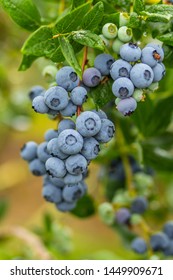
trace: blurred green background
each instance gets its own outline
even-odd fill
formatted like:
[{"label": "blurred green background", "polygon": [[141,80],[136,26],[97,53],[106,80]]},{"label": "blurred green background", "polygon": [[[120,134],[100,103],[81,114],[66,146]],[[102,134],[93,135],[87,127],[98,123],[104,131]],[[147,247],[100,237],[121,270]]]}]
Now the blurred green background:
[{"label": "blurred green background", "polygon": [[[17,72],[22,58],[20,50],[25,39],[29,34],[16,25],[1,9],[0,12],[0,121],[0,259],[138,259],[141,258],[130,250],[128,242],[124,242],[119,233],[106,225],[99,218],[98,213],[85,219],[81,219],[68,213],[61,213],[56,210],[54,206],[44,201],[41,195],[42,180],[31,175],[26,164],[19,156],[20,149],[25,142],[32,140],[39,143],[43,141],[43,137],[45,130],[57,127],[56,121],[49,120],[45,115],[34,114],[27,93],[32,86],[38,84],[47,87],[42,75],[42,68],[50,63],[42,58],[35,62],[31,68],[25,72]],[[154,201],[148,214],[145,219],[150,223],[155,230],[159,230],[167,219],[173,219],[173,172],[168,174],[157,173],[155,177],[155,182],[158,201]],[[90,167],[90,175],[87,179],[87,183],[89,187],[89,192],[95,199],[96,205],[105,200],[102,186],[98,179],[100,167],[93,163]],[[59,7],[53,1],[49,7],[49,2],[42,10],[42,17],[48,8],[52,18]],[[167,80],[163,81],[162,86],[166,93],[172,82],[172,72],[168,71]]]}]

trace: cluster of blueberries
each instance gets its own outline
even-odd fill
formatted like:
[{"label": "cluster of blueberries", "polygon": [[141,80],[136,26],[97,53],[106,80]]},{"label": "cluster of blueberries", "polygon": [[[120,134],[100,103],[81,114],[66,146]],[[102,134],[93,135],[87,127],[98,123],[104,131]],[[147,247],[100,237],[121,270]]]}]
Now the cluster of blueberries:
[{"label": "cluster of blueberries", "polygon": [[[84,181],[88,171],[88,166],[91,160],[97,157],[100,150],[100,144],[109,142],[114,135],[115,129],[114,124],[110,121],[102,110],[97,110],[83,112],[77,116],[76,121],[74,121],[70,118],[65,118],[60,121],[57,130],[50,129],[44,134],[45,141],[38,145],[37,143],[30,141],[25,144],[21,150],[21,157],[29,163],[29,168],[33,175],[38,176],[43,176],[43,187],[42,194],[45,199],[50,202],[55,203],[56,207],[61,211],[69,211],[75,208],[78,200],[86,193],[87,189],[86,185]],[[50,113],[49,109],[54,111],[58,114],[63,112],[59,108],[63,110],[62,106],[68,108],[69,99],[67,91],[71,91],[70,99],[72,99],[77,103],[76,107],[82,105],[81,100],[85,99],[85,94],[81,91],[81,87],[74,83],[74,78],[71,85],[71,79],[69,77],[73,69],[70,69],[69,73],[64,80],[62,78],[64,74],[64,66],[57,74],[57,81],[60,74],[61,78],[57,86],[53,87],[45,91],[39,86],[32,88],[30,95],[34,109],[40,113]],[[69,114],[64,116],[68,117],[72,115],[72,111],[68,109]],[[76,76],[74,71],[72,77]],[[74,93],[72,98],[73,91]]]},{"label": "cluster of blueberries", "polygon": [[131,247],[136,253],[141,254],[145,253],[149,247],[151,248],[153,252],[161,252],[166,256],[173,256],[173,221],[169,221],[164,224],[163,229],[162,231],[152,234],[149,241],[149,245],[143,238],[139,237],[135,238],[132,242]]}]

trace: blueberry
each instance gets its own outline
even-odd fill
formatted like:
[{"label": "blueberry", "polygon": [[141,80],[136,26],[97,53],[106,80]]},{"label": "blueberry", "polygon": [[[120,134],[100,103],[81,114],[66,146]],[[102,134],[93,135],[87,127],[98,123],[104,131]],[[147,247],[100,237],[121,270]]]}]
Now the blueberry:
[{"label": "blueberry", "polygon": [[49,141],[54,138],[58,137],[59,133],[58,134],[58,130],[52,129],[50,129],[46,131],[44,135],[45,140],[48,141]]},{"label": "blueberry", "polygon": [[166,256],[173,256],[173,240],[170,240],[169,242],[169,246],[163,251]]},{"label": "blueberry", "polygon": [[48,176],[49,181],[54,185],[59,188],[63,188],[65,185],[63,178],[59,178]]},{"label": "blueberry", "polygon": [[56,118],[59,113],[59,110],[54,110],[49,108],[48,112],[47,113],[50,117],[51,118]]},{"label": "blueberry", "polygon": [[163,48],[159,45],[155,43],[149,43],[149,45],[148,43],[146,47],[151,47],[155,49],[156,51],[160,56],[159,62],[162,62],[164,58],[164,52]]},{"label": "blueberry", "polygon": [[118,224],[128,224],[130,220],[131,216],[131,214],[129,210],[130,209],[124,208],[120,208],[116,213],[116,220]]},{"label": "blueberry", "polygon": [[56,204],[55,204],[58,210],[63,212],[67,212],[73,210],[76,206],[76,201],[74,202],[69,203],[64,201],[63,202]]},{"label": "blueberry", "polygon": [[67,158],[66,163],[65,161],[66,168],[69,173],[73,175],[76,175],[81,174],[85,172],[87,168],[87,162],[84,156],[83,156],[79,154],[75,155],[73,155]]},{"label": "blueberry", "polygon": [[137,107],[137,103],[135,99],[131,97],[129,98],[123,99],[118,103],[117,107],[118,111],[122,113],[124,116],[128,116],[132,114],[136,109]]},{"label": "blueberry", "polygon": [[145,197],[141,197],[143,196],[139,197],[138,197],[133,200],[131,206],[131,212],[133,213],[142,214],[147,210],[148,206],[148,202]]},{"label": "blueberry", "polygon": [[64,161],[58,158],[54,157],[50,157],[46,162],[45,164],[47,172],[50,176],[55,177],[61,178],[65,176],[67,171],[66,170],[65,166]]},{"label": "blueberry", "polygon": [[59,134],[58,139],[58,145],[60,150],[64,153],[68,155],[76,154],[80,152],[83,146],[83,137],[76,131],[72,129],[66,129]]},{"label": "blueberry", "polygon": [[131,70],[130,74],[130,78],[133,83],[135,87],[140,88],[146,88],[151,85],[151,84],[153,81],[154,75],[153,71],[149,65],[143,63],[139,63],[135,65],[134,65]]},{"label": "blueberry", "polygon": [[138,237],[134,239],[131,245],[132,251],[133,249],[136,253],[140,254],[144,254],[147,250],[147,246],[146,241],[142,238]]},{"label": "blueberry", "polygon": [[171,239],[173,239],[173,221],[168,221],[168,222],[164,224],[164,226],[163,230],[166,235]]},{"label": "blueberry", "polygon": [[58,132],[59,134],[66,129],[75,129],[76,127],[76,126],[73,120],[69,119],[64,119],[60,121],[58,125]]},{"label": "blueberry", "polygon": [[134,91],[134,86],[130,79],[124,77],[122,78],[118,78],[120,79],[115,80],[112,86],[112,91],[115,96],[120,98],[122,99],[130,97],[132,95]]},{"label": "blueberry", "polygon": [[64,183],[67,185],[71,185],[81,182],[83,178],[82,175],[83,174],[73,175],[69,173],[68,172],[64,178]]},{"label": "blueberry", "polygon": [[59,86],[55,86],[50,88],[45,92],[44,99],[46,104],[50,109],[57,110],[61,110],[65,108],[68,104],[68,95],[67,91],[63,88]]},{"label": "blueberry", "polygon": [[77,86],[78,86],[79,82],[79,78],[73,68],[69,66],[64,66],[66,67],[63,67],[57,72],[56,77],[56,81],[58,85],[58,86],[62,87],[68,91],[70,91]]},{"label": "blueberry", "polygon": [[30,141],[26,143],[25,143],[21,149],[20,154],[23,159],[27,161],[31,161],[37,157],[37,147],[38,147],[37,143],[33,142],[35,141]]},{"label": "blueberry", "polygon": [[32,87],[28,94],[31,101],[36,97],[44,94],[45,89],[42,87],[38,85],[37,85],[33,87]]},{"label": "blueberry", "polygon": [[74,184],[76,185],[66,186],[65,185],[65,189],[64,187],[62,194],[63,198],[66,202],[74,202],[81,198],[83,194],[82,190],[83,189],[79,188],[78,184]]},{"label": "blueberry", "polygon": [[87,95],[87,91],[84,87],[78,86],[79,87],[75,87],[71,92],[70,96],[71,100],[73,103],[74,104],[78,106],[82,106],[82,104],[86,101],[88,96]]},{"label": "blueberry", "polygon": [[59,188],[55,186],[51,183],[44,185],[42,191],[42,195],[45,200],[52,203],[60,203],[62,200],[62,190]]},{"label": "blueberry", "polygon": [[107,119],[107,116],[105,112],[99,109],[100,110],[94,110],[96,109],[92,110],[92,112],[96,113],[100,118],[101,119]]},{"label": "blueberry", "polygon": [[39,159],[43,162],[47,162],[46,161],[50,156],[49,152],[48,154],[47,146],[47,142],[42,142],[42,143],[38,145],[37,151],[37,155]]},{"label": "blueberry", "polygon": [[102,28],[102,33],[104,37],[108,39],[112,39],[116,37],[118,32],[117,26],[115,24],[111,23],[106,23]]},{"label": "blueberry", "polygon": [[61,115],[65,117],[71,117],[76,114],[77,110],[77,106],[74,104],[73,103],[70,99],[67,105],[64,109],[60,111]]},{"label": "blueberry", "polygon": [[85,85],[89,87],[95,87],[100,83],[101,79],[101,74],[99,70],[93,67],[89,68],[88,68],[84,71],[83,76],[83,81],[84,85]]},{"label": "blueberry", "polygon": [[48,113],[49,109],[47,105],[45,104],[44,97],[42,95],[38,95],[40,96],[35,97],[32,102],[32,108],[33,108],[35,112],[43,114]]},{"label": "blueberry", "polygon": [[77,130],[82,136],[87,137],[95,136],[100,130],[101,128],[101,120],[99,116],[95,113],[90,111],[85,111],[78,116],[76,120],[76,128]]},{"label": "blueberry", "polygon": [[140,59],[141,57],[141,49],[136,45],[138,44],[131,43],[127,43],[123,45],[122,46],[120,49],[120,54],[121,58],[129,62],[134,62]]},{"label": "blueberry", "polygon": [[130,76],[130,71],[132,67],[128,62],[122,59],[119,59],[117,60],[113,63],[111,67],[110,74],[113,80],[115,80],[121,77],[124,77],[129,78]]},{"label": "blueberry", "polygon": [[45,164],[37,158],[33,160],[29,163],[29,169],[33,175],[38,176],[44,176],[42,175],[46,174]]},{"label": "blueberry", "polygon": [[169,245],[169,240],[166,234],[162,232],[158,232],[158,233],[152,235],[150,239],[150,244],[153,251],[161,251],[166,249]]},{"label": "blueberry", "polygon": [[118,36],[119,40],[120,40],[125,43],[130,41],[131,40],[133,35],[132,30],[133,29],[126,27],[128,26],[123,26],[119,28],[118,32]]},{"label": "blueberry", "polygon": [[164,76],[166,72],[165,67],[163,63],[157,63],[155,67],[151,69],[153,70],[154,76],[153,82],[159,82]]},{"label": "blueberry", "polygon": [[154,48],[150,47],[146,47],[142,49],[141,62],[146,64],[150,66],[150,67],[154,67],[159,61],[160,60],[160,56]]},{"label": "blueberry", "polygon": [[94,67],[98,69],[103,76],[109,75],[111,66],[115,60],[111,55],[104,53],[97,55],[94,61]]},{"label": "blueberry", "polygon": [[85,138],[84,141],[83,147],[81,153],[87,160],[95,159],[98,155],[100,151],[100,147],[99,143],[95,138],[91,137],[89,138]]},{"label": "blueberry", "polygon": [[106,119],[102,119],[101,122],[101,128],[99,132],[95,137],[95,138],[98,142],[105,143],[109,142],[113,137],[115,132],[115,127],[114,125],[110,120]]},{"label": "blueberry", "polygon": [[120,51],[121,47],[125,44],[117,38],[113,41],[112,45],[112,49],[116,54],[120,54]]},{"label": "blueberry", "polygon": [[65,159],[69,156],[68,155],[63,153],[59,148],[58,143],[58,138],[53,138],[48,142],[47,147],[48,152],[51,156],[58,157],[58,158],[63,160]]}]

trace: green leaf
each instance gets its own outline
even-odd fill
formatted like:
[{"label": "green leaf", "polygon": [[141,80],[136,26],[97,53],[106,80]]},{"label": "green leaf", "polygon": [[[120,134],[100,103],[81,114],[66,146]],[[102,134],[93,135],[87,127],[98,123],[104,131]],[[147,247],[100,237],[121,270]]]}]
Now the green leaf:
[{"label": "green leaf", "polygon": [[70,211],[70,212],[76,216],[81,218],[85,218],[90,216],[94,214],[96,210],[95,208],[94,201],[92,197],[88,195],[83,196],[81,199],[78,200],[77,205],[74,210]]},{"label": "green leaf", "polygon": [[102,2],[101,1],[97,3],[84,17],[82,21],[82,23],[81,25],[83,29],[92,31],[93,30],[98,26],[101,21],[104,14],[104,6]]},{"label": "green leaf", "polygon": [[130,20],[128,26],[131,28],[137,28],[141,27],[141,23],[142,25],[141,21],[141,17],[136,14],[137,13],[132,13],[130,16]]},{"label": "green leaf", "polygon": [[27,70],[38,57],[30,55],[23,55],[23,58],[21,63],[18,69],[19,71],[23,71]]},{"label": "green leaf", "polygon": [[104,15],[101,23],[101,27],[107,23],[111,23],[109,22],[113,23],[118,26],[119,24],[119,17],[120,13],[113,13],[111,14],[106,14]]},{"label": "green leaf", "polygon": [[112,100],[114,100],[114,96],[112,92],[112,83],[114,83],[110,80],[105,83],[100,84],[100,85],[95,88],[92,89],[89,93],[90,96],[93,100],[96,106],[97,107],[101,108],[105,105]]},{"label": "green leaf", "polygon": [[0,0],[1,4],[2,2],[3,7],[14,21],[20,26],[30,31],[34,31],[35,30],[40,26],[41,22],[41,20],[39,12],[37,8],[32,1],[33,0]]},{"label": "green leaf", "polygon": [[165,132],[161,134],[160,134],[157,136],[155,136],[151,138],[147,139],[146,143],[151,146],[156,147],[156,146],[161,148],[167,150],[171,149],[173,146],[173,133],[169,132]]},{"label": "green leaf", "polygon": [[81,19],[83,18],[90,8],[90,2],[88,2],[83,5],[79,6],[79,7],[72,11],[62,18],[57,21],[54,28],[54,35],[59,34],[69,33],[78,29],[81,25]]},{"label": "green leaf", "polygon": [[88,46],[92,48],[101,50],[103,51],[105,47],[104,43],[100,36],[97,35],[88,30],[82,30],[75,32],[72,36],[73,40],[81,44],[82,45]]},{"label": "green leaf", "polygon": [[70,66],[74,68],[74,69],[80,78],[81,80],[82,78],[82,70],[76,58],[76,56],[74,50],[67,37],[59,37],[59,41],[62,53],[64,56],[66,60],[69,64]]},{"label": "green leaf", "polygon": [[138,13],[138,15],[141,11],[145,10],[145,5],[143,0],[134,0],[134,12]]},{"label": "green leaf", "polygon": [[58,44],[56,39],[51,38],[53,37],[52,29],[51,27],[43,26],[41,27],[29,36],[29,37],[25,42],[22,48],[22,53],[28,55],[36,56],[39,57],[43,56],[48,57],[53,53],[54,53],[57,47]]},{"label": "green leaf", "polygon": [[146,21],[151,22],[163,22],[168,23],[172,17],[172,15],[168,14],[162,14],[164,15],[160,14],[151,13],[146,11],[145,11],[141,13],[143,14],[141,15],[144,15],[146,17]]},{"label": "green leaf", "polygon": [[73,10],[79,6],[85,3],[85,0],[72,0],[72,10]]},{"label": "green leaf", "polygon": [[173,46],[173,32],[171,32],[157,37],[159,40],[170,46]]},{"label": "green leaf", "polygon": [[154,4],[156,5],[151,5],[146,8],[146,12],[147,10],[148,12],[158,14],[156,13],[160,14],[164,14],[162,15],[169,13],[167,14],[171,14],[173,17],[173,7],[172,5],[158,4],[160,5]]}]

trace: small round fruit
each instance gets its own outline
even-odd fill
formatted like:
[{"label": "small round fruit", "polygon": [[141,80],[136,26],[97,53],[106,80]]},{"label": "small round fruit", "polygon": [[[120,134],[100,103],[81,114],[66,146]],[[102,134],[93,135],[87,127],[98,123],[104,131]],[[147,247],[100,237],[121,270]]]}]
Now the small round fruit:
[{"label": "small round fruit", "polygon": [[76,128],[77,130],[82,136],[87,137],[95,136],[100,130],[101,126],[101,120],[99,116],[95,113],[90,111],[85,111],[78,116],[76,120]]},{"label": "small round fruit", "polygon": [[62,190],[59,188],[55,186],[51,183],[47,183],[49,184],[44,185],[42,191],[42,195],[45,200],[52,203],[60,203],[62,200]]},{"label": "small round fruit", "polygon": [[35,159],[31,161],[30,161],[29,165],[29,169],[33,175],[38,176],[42,176],[46,174],[45,164],[37,158]]},{"label": "small round fruit", "polygon": [[164,58],[164,52],[163,48],[159,45],[155,43],[149,43],[149,45],[148,43],[146,47],[151,47],[155,49],[156,51],[160,56],[159,62],[162,62]]},{"label": "small round fruit", "polygon": [[46,104],[50,109],[57,110],[61,110],[65,108],[68,104],[68,95],[67,91],[63,88],[59,86],[55,86],[50,88],[46,91],[44,96],[44,100]]},{"label": "small round fruit", "polygon": [[81,174],[85,172],[87,168],[87,161],[84,156],[83,156],[79,154],[75,154],[77,155],[73,155],[67,158],[66,162],[65,160],[65,165],[68,172],[73,175],[77,175]]},{"label": "small round fruit", "polygon": [[78,86],[79,82],[79,78],[73,68],[69,66],[64,66],[57,72],[56,77],[56,81],[58,85],[58,86],[62,87],[68,91],[70,91],[77,86]]},{"label": "small round fruit", "polygon": [[83,147],[81,153],[87,160],[91,160],[96,158],[98,155],[100,151],[100,147],[99,142],[93,137],[89,137],[91,138],[85,138],[84,141]]},{"label": "small round fruit", "polygon": [[110,141],[113,137],[115,132],[115,128],[114,123],[107,119],[102,119],[101,122],[101,128],[98,134],[94,136],[96,137],[95,138],[98,142],[102,143],[106,143]]},{"label": "small round fruit", "polygon": [[130,76],[130,71],[132,68],[132,66],[126,61],[122,59],[119,59],[115,61],[112,65],[110,70],[110,74],[113,80],[115,80],[121,77],[124,77],[129,78]]},{"label": "small round fruit", "polygon": [[163,63],[157,63],[155,67],[152,68],[154,75],[153,83],[154,82],[160,82],[158,81],[162,80],[166,73],[165,67]]},{"label": "small round fruit", "polygon": [[47,142],[42,142],[42,143],[38,145],[37,151],[37,155],[39,159],[43,162],[47,162],[46,161],[50,156],[49,152],[48,154],[47,146]]},{"label": "small round fruit", "polygon": [[36,97],[44,94],[45,90],[42,86],[37,85],[33,87],[32,87],[29,92],[28,94],[31,101]]},{"label": "small round fruit", "polygon": [[130,73],[130,78],[133,83],[135,87],[140,88],[146,88],[150,86],[153,81],[154,75],[152,68],[146,64],[142,63],[137,63],[139,64],[134,65],[131,70]]},{"label": "small round fruit", "polygon": [[71,117],[75,115],[77,111],[77,106],[74,104],[73,103],[70,99],[66,107],[62,110],[60,110],[61,115],[64,117]]},{"label": "small round fruit", "polygon": [[23,159],[27,161],[31,161],[35,159],[37,156],[37,147],[38,147],[37,143],[36,143],[33,141],[28,141],[28,142],[24,144],[22,148],[21,147],[20,155]]},{"label": "small round fruit", "polygon": [[122,113],[124,116],[128,116],[132,114],[136,109],[137,107],[137,103],[135,99],[131,97],[129,98],[123,99],[118,103],[117,107],[118,111]]},{"label": "small round fruit", "polygon": [[38,95],[40,96],[35,97],[32,102],[32,107],[36,113],[38,113],[43,114],[48,113],[49,109],[49,107],[45,104],[44,97],[42,95]]},{"label": "small round fruit", "polygon": [[132,250],[139,254],[144,254],[147,250],[147,246],[146,241],[142,238],[138,237],[134,239],[131,245]]},{"label": "small round fruit", "polygon": [[84,85],[85,85],[89,87],[95,87],[100,83],[101,79],[101,74],[99,70],[93,67],[89,68],[88,68],[84,71],[83,76],[83,81]]},{"label": "small round fruit", "polygon": [[109,75],[111,67],[111,66],[115,60],[111,55],[104,53],[97,55],[94,61],[94,67],[98,69],[103,76]]},{"label": "small round fruit", "polygon": [[64,177],[67,171],[65,167],[64,161],[56,157],[50,157],[46,162],[45,164],[46,170],[49,175],[53,177],[57,177],[60,178]]},{"label": "small round fruit", "polygon": [[86,103],[87,98],[88,98],[87,94],[87,90],[83,87],[79,86],[75,88],[71,91],[71,92],[70,96],[71,100],[73,103],[74,104],[78,106],[82,106],[85,101]]},{"label": "small round fruit", "polygon": [[120,54],[121,58],[129,62],[133,62],[138,61],[141,57],[141,49],[136,45],[138,44],[131,43],[127,43],[123,45],[122,46],[120,49]]},{"label": "small round fruit", "polygon": [[103,26],[102,31],[102,33],[104,37],[108,39],[112,39],[116,37],[118,33],[118,29],[116,25],[112,23],[107,23]]},{"label": "small round fruit", "polygon": [[153,251],[162,251],[168,247],[169,245],[169,240],[166,234],[162,232],[158,232],[158,233],[153,234],[150,239],[150,244]]},{"label": "small round fruit", "polygon": [[58,145],[60,150],[64,153],[68,155],[76,154],[80,152],[83,146],[83,137],[76,131],[72,129],[66,129],[59,134],[58,139]]},{"label": "small round fruit", "polygon": [[119,40],[125,43],[130,41],[131,40],[133,35],[132,30],[133,29],[126,27],[128,26],[123,26],[119,28],[118,32],[118,36]]},{"label": "small round fruit", "polygon": [[154,48],[150,47],[146,47],[142,49],[141,60],[141,62],[146,64],[150,66],[151,67],[157,66],[156,65],[160,60],[161,56],[159,54]]},{"label": "small round fruit", "polygon": [[119,224],[128,224],[130,220],[131,216],[131,214],[129,210],[130,209],[124,208],[120,208],[116,213],[116,222]]},{"label": "small round fruit", "polygon": [[115,80],[112,86],[112,91],[115,96],[120,98],[122,99],[130,97],[132,95],[134,91],[134,86],[130,79],[124,77],[122,78],[118,78],[120,79]]},{"label": "small round fruit", "polygon": [[125,44],[117,38],[113,41],[112,46],[113,51],[117,54],[120,54],[120,51],[121,47]]}]

